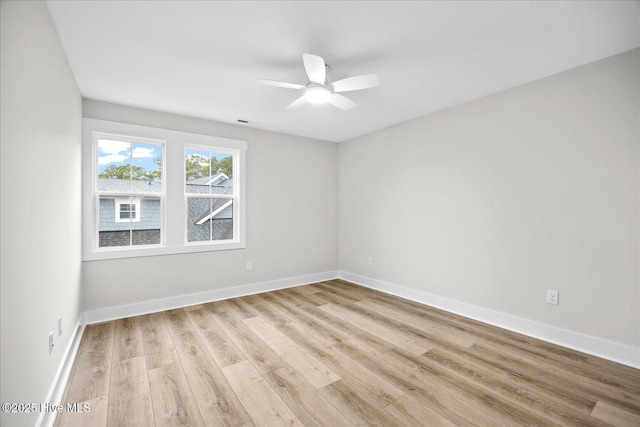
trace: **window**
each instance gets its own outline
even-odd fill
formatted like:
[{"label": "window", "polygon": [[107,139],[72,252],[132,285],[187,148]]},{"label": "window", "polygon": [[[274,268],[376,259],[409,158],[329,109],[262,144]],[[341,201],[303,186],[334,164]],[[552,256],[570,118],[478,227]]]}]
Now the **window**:
[{"label": "window", "polygon": [[98,248],[128,247],[135,246],[158,245],[162,244],[162,205],[164,197],[162,178],[163,141],[152,140],[101,133],[94,133],[95,154],[95,182],[96,206],[98,222]]},{"label": "window", "polygon": [[238,153],[234,151],[224,151],[198,147],[186,147],[185,152],[185,196],[187,200],[187,231],[186,235],[188,243],[205,242],[232,240],[234,235],[234,223],[233,206],[236,193],[234,186],[234,160]]},{"label": "window", "polygon": [[116,205],[115,212],[115,222],[130,222],[128,221],[136,222],[140,222],[140,215],[138,214],[140,211],[140,197],[132,197],[130,198],[116,198],[115,201]]},{"label": "window", "polygon": [[247,142],[223,138],[90,119],[83,119],[83,259],[90,260],[245,248],[245,191],[244,166]]}]

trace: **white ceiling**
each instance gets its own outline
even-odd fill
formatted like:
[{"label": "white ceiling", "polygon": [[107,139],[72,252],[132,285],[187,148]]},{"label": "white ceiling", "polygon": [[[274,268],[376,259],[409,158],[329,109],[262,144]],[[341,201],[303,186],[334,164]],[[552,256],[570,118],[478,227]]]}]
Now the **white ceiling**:
[{"label": "white ceiling", "polygon": [[[409,2],[329,1],[304,2],[238,1],[52,1],[47,2],[83,97],[238,124],[237,119],[249,120],[247,126],[339,142],[640,46],[640,1],[413,1]],[[379,87],[345,94],[359,105],[346,113],[328,105],[309,105],[291,111],[284,108],[300,95],[297,91],[255,84],[257,77],[306,84],[302,58],[303,52],[323,56],[329,65],[329,80],[376,72],[382,81]]]}]

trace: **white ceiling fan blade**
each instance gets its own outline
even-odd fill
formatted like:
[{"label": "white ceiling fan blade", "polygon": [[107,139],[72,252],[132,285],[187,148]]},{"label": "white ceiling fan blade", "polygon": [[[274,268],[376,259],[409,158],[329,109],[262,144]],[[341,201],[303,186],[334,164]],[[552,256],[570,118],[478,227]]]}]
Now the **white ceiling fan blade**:
[{"label": "white ceiling fan blade", "polygon": [[377,86],[380,84],[379,77],[375,74],[367,74],[343,79],[332,83],[333,88],[335,92],[342,92],[358,90],[365,89]]},{"label": "white ceiling fan blade", "polygon": [[292,89],[302,89],[306,86],[303,85],[292,83],[283,82],[265,79],[257,79],[257,83],[270,86],[280,87]]},{"label": "white ceiling fan blade", "polygon": [[291,109],[298,108],[304,105],[308,102],[304,96],[301,96],[301,97],[295,100],[286,107],[287,109]]},{"label": "white ceiling fan blade", "polygon": [[357,104],[353,101],[341,95],[333,93],[329,99],[329,103],[334,106],[342,110],[347,111],[355,107]]},{"label": "white ceiling fan blade", "polygon": [[305,53],[303,56],[303,61],[306,72],[310,81],[319,84],[324,85],[326,80],[326,73],[325,62],[323,58],[319,56]]}]

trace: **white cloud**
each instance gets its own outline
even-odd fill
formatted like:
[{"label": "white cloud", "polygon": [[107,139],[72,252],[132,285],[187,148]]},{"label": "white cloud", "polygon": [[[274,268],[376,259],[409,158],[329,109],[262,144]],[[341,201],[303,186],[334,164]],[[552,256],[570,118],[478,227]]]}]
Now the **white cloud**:
[{"label": "white cloud", "polygon": [[106,165],[112,163],[120,163],[129,158],[129,154],[111,154],[107,155],[100,155],[98,158],[98,164],[101,165]]},{"label": "white cloud", "polygon": [[129,155],[131,147],[130,143],[121,141],[105,140],[98,140],[98,151],[99,149],[98,162],[99,165],[106,165],[112,163],[119,163],[129,158]]},{"label": "white cloud", "polygon": [[104,140],[98,140],[98,147],[101,154],[120,154],[126,151],[128,155],[128,153],[131,147],[131,143],[122,141]]},{"label": "white cloud", "polygon": [[153,148],[135,147],[132,153],[132,157],[135,158],[153,158],[157,157],[157,155],[155,149]]},{"label": "white cloud", "polygon": [[144,147],[138,146],[131,150],[132,144],[128,142],[102,139],[98,141],[98,163],[100,166],[115,163],[129,163],[131,158],[141,159],[148,158],[154,158],[158,156],[155,147]]}]

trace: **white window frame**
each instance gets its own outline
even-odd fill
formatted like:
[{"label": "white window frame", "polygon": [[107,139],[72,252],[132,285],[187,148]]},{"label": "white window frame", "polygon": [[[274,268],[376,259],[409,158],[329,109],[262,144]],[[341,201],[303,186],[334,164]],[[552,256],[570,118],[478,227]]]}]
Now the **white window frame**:
[{"label": "white window frame", "polygon": [[[82,203],[83,209],[83,239],[82,250],[83,260],[97,260],[198,252],[239,249],[246,248],[246,158],[247,142],[239,140],[108,121],[84,118],[83,123],[82,169],[83,191]],[[97,145],[94,141],[97,134],[117,135],[122,138],[127,138],[135,142],[154,141],[164,141],[161,208],[162,212],[161,232],[162,240],[159,245],[98,248],[98,208],[96,187],[97,171]],[[185,148],[196,146],[211,150],[236,153],[237,161],[234,157],[234,238],[230,240],[187,243],[187,209],[185,193],[185,163],[184,158]]]},{"label": "white window frame", "polygon": [[[188,198],[228,199],[229,201],[205,217],[199,220],[196,224],[200,225],[209,220],[213,220],[215,216],[229,206],[230,202],[233,207],[233,231],[234,237],[230,241],[236,240],[236,234],[239,230],[239,219],[235,213],[235,207],[238,203],[239,187],[239,181],[235,179],[236,165],[240,157],[240,150],[231,150],[227,148],[213,146],[193,145],[189,144],[184,146],[186,154],[186,149],[193,149],[228,154],[233,156],[233,177],[234,175],[232,195],[212,194],[188,193],[186,190],[186,185],[187,181],[183,179],[185,185],[184,200],[185,212],[188,212]],[[188,246],[195,245],[222,244],[230,240],[188,241],[188,221],[185,220],[185,239],[184,244]],[[228,178],[225,173],[218,173],[211,176],[206,185],[216,181],[221,175]],[[184,170],[183,177],[186,177],[186,160],[184,163]]]},{"label": "white window frame", "polygon": [[[141,213],[140,206],[140,197],[118,197],[114,198],[115,204],[115,222],[118,223],[136,222],[140,222],[140,217]],[[129,205],[134,207],[133,212],[135,212],[135,218],[121,218],[121,205]],[[126,212],[132,212],[130,210]]]}]

